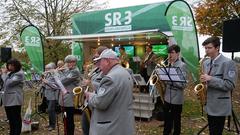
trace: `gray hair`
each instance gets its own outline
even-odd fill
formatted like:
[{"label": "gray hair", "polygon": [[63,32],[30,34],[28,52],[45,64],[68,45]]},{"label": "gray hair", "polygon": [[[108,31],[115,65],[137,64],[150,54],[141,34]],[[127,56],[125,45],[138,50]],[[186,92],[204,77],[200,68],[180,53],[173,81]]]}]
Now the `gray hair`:
[{"label": "gray hair", "polygon": [[66,56],[64,61],[67,63],[72,62],[77,62],[77,58],[73,55],[70,55]]},{"label": "gray hair", "polygon": [[55,69],[56,67],[55,63],[51,62],[48,64],[47,64],[45,68],[51,69]]}]

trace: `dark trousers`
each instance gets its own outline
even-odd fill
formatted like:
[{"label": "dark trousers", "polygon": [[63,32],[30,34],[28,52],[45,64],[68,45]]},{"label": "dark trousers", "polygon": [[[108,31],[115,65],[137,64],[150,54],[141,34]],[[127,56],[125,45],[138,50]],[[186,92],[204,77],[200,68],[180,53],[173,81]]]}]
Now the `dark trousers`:
[{"label": "dark trousers", "polygon": [[[143,68],[142,70],[141,68],[141,73],[140,73],[144,79],[146,83],[147,83],[150,77],[150,76],[147,75],[147,68]],[[140,92],[144,93],[148,93],[149,91],[149,86],[140,86]]]},{"label": "dark trousers", "polygon": [[172,104],[165,102],[164,105],[163,110],[164,108],[164,128],[163,135],[169,135],[171,133],[172,129],[173,127],[174,129],[173,135],[180,135],[181,131],[181,117],[182,109],[182,105],[178,105]]},{"label": "dark trousers", "polygon": [[87,106],[84,111],[83,109],[81,123],[82,123],[83,135],[89,135],[90,122],[91,112],[91,111]]},{"label": "dark trousers", "polygon": [[48,100],[48,111],[49,123],[49,127],[55,128],[56,122],[56,105],[57,101],[55,100]]},{"label": "dark trousers", "polygon": [[222,135],[223,130],[225,121],[225,116],[212,116],[208,115],[208,117],[209,131],[210,135]]},{"label": "dark trousers", "polygon": [[140,73],[146,82],[148,81],[149,77],[147,74],[147,68],[143,68],[141,71],[141,73]]},{"label": "dark trousers", "polygon": [[75,129],[74,120],[74,107],[64,107],[64,112],[66,112],[66,117],[64,114],[64,126],[66,129],[65,133],[63,134],[66,135],[74,135],[74,127]]},{"label": "dark trousers", "polygon": [[17,106],[5,106],[5,109],[7,117],[9,121],[10,131],[10,135],[20,135],[22,126],[21,111],[21,106],[19,105],[15,105]]}]

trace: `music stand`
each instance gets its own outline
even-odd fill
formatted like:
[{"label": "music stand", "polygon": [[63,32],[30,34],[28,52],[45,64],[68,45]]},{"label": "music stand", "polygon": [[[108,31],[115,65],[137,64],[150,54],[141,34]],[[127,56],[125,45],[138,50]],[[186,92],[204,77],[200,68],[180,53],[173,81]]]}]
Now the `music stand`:
[{"label": "music stand", "polygon": [[180,68],[178,67],[158,67],[160,68],[156,68],[155,71],[158,76],[159,77],[161,81],[168,81],[173,83],[174,82],[179,82],[186,83],[186,80]]},{"label": "music stand", "polygon": [[41,86],[40,90],[36,91],[34,94],[34,103],[35,101],[34,108],[34,112],[35,113],[31,114],[31,119],[35,117],[35,115],[37,115],[44,119],[45,120],[47,120],[41,113],[38,109],[37,103],[38,105],[37,101],[38,103],[38,99],[37,99],[39,95],[39,93],[43,91],[44,88],[42,87]]},{"label": "music stand", "polygon": [[146,86],[147,85],[144,79],[141,75],[142,74],[133,74],[133,79],[137,86]]}]

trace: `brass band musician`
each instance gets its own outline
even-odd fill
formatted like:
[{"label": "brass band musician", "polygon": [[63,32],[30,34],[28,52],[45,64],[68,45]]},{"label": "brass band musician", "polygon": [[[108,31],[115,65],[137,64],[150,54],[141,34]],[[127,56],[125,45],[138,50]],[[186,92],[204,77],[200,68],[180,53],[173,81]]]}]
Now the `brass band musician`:
[{"label": "brass band musician", "polygon": [[80,82],[80,72],[77,66],[76,67],[77,59],[76,57],[72,55],[69,55],[65,57],[66,68],[63,73],[64,74],[60,76],[60,80],[63,85],[67,91],[65,94],[61,92],[59,99],[59,104],[63,107],[64,111],[64,120],[64,127],[66,127],[65,132],[65,134],[70,135],[74,135],[74,108],[73,99],[74,95],[73,92],[73,88],[79,86]]},{"label": "brass band musician", "polygon": [[200,80],[201,82],[205,82],[207,85],[207,98],[205,108],[205,110],[207,114],[209,127],[209,131],[210,135],[220,135],[222,134],[225,122],[225,118],[226,116],[230,116],[232,113],[231,93],[232,91],[236,86],[237,72],[237,68],[235,62],[219,53],[220,47],[220,39],[217,37],[211,37],[207,39],[201,44],[204,46],[206,54],[210,59],[204,61],[203,64],[203,69],[205,73],[200,76]]},{"label": "brass band musician", "polygon": [[[150,77],[156,66],[156,62],[155,60],[157,59],[157,55],[152,51],[152,46],[150,45],[148,46],[146,46],[146,52],[143,59],[142,59],[143,61],[141,63],[141,74],[146,82],[148,81]],[[141,92],[146,92],[148,91],[148,87],[141,87],[140,90]],[[144,90],[145,88],[145,91]]]},{"label": "brass band musician", "polygon": [[85,92],[86,97],[88,101],[88,105],[93,109],[91,121],[90,126],[90,135],[127,135],[125,134],[133,135],[135,132],[135,124],[133,111],[132,107],[133,101],[132,88],[133,90],[133,81],[131,76],[128,71],[119,64],[119,60],[116,53],[110,49],[105,49],[98,58],[94,59],[97,63],[97,65],[101,70],[104,75],[99,85],[98,89],[94,93],[90,92]]},{"label": "brass band musician", "polygon": [[56,106],[58,98],[59,89],[54,79],[52,74],[50,72],[55,69],[56,65],[54,63],[50,63],[45,66],[45,73],[44,78],[41,79],[41,80],[43,83],[44,88],[45,88],[44,92],[44,96],[45,96],[47,100],[47,104],[48,108],[47,107],[49,121],[49,125],[47,127],[49,131],[51,131],[55,129],[56,123]]},{"label": "brass band musician", "polygon": [[122,45],[119,49],[120,54],[119,59],[120,59],[120,63],[123,67],[128,68],[129,68],[129,57],[125,50],[125,49]]},{"label": "brass band musician", "polygon": [[[96,91],[94,90],[97,90],[99,86],[100,82],[102,79],[102,73],[100,69],[96,66],[96,62],[93,62],[94,66],[92,70],[88,73],[88,77],[87,80],[84,80],[85,85],[92,86],[91,88],[95,93]],[[86,111],[84,110],[82,114],[82,118],[81,120],[83,132],[84,135],[89,135],[90,123],[91,122],[94,123],[91,121],[95,121],[94,120],[90,118],[90,122],[88,116],[90,115],[87,113],[93,113],[90,107],[86,107]],[[93,58],[93,59],[99,57],[99,56],[103,50],[107,49],[107,47],[103,46],[101,46],[97,48],[96,53]]]},{"label": "brass band musician", "polygon": [[[174,128],[173,135],[180,135],[181,131],[181,119],[182,107],[184,100],[184,88],[186,87],[186,83],[178,82],[166,82],[166,88],[164,98],[164,104],[163,108],[164,112],[164,126],[163,135],[170,135],[172,131]],[[187,72],[186,64],[180,60],[180,47],[177,45],[173,45],[168,47],[168,57],[169,67],[179,67],[181,70],[185,78],[186,78]]]}]

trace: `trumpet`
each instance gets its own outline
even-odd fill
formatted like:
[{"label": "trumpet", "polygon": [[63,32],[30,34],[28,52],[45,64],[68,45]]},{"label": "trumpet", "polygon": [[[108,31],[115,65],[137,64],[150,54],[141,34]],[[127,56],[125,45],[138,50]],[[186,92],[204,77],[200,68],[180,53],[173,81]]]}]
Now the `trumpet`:
[{"label": "trumpet", "polygon": [[88,73],[87,76],[87,77],[91,79],[93,76],[100,72],[100,69],[97,67],[95,68]]}]

